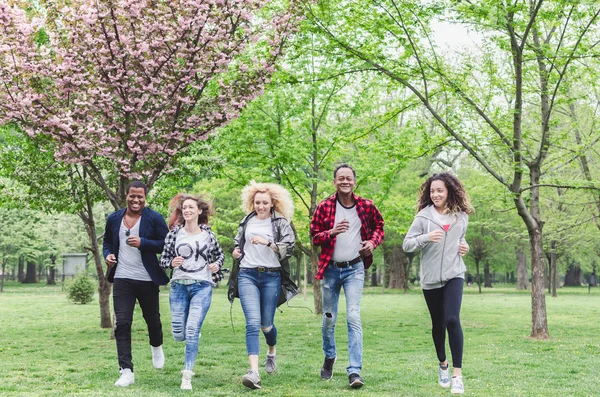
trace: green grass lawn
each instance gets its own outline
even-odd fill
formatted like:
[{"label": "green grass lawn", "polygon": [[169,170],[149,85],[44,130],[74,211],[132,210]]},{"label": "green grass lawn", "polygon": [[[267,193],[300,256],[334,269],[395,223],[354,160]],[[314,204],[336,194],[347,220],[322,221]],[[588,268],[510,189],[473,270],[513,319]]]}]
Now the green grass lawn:
[{"label": "green grass lawn", "polygon": [[[118,375],[115,341],[109,339],[110,330],[100,329],[98,304],[76,305],[69,302],[60,287],[30,286],[8,283],[0,296],[0,396],[84,396],[107,395],[159,396],[180,395],[233,396],[267,395],[278,396],[450,396],[450,391],[437,386],[437,363],[430,335],[430,321],[420,290],[414,289],[407,293],[371,288],[366,289],[362,304],[364,341],[363,374],[366,384],[361,390],[349,390],[345,369],[348,364],[344,301],[340,303],[341,310],[337,329],[338,357],[332,381],[321,382],[319,371],[323,358],[321,347],[321,318],[298,306],[312,307],[312,294],[307,301],[297,297],[275,317],[278,330],[278,372],[272,377],[261,371],[263,390],[252,391],[245,389],[240,382],[248,367],[245,350],[244,321],[239,301],[233,304],[234,335],[230,320],[230,307],[223,288],[216,289],[211,309],[203,327],[192,393],[179,391],[180,373],[183,363],[183,344],[174,342],[170,334],[170,315],[168,305],[168,290],[160,290],[165,338],[166,365],[162,371],[153,368],[143,319],[138,307],[134,318],[133,349],[136,383],[125,390],[112,386]],[[585,288],[560,289],[558,298],[547,297],[548,319],[551,337],[547,342],[530,339],[530,295],[526,292],[515,292],[513,286],[496,287],[478,295],[476,285],[465,289],[462,313],[465,347],[463,366],[466,396],[600,396],[600,288],[593,289],[589,296]],[[263,339],[262,354],[266,351]]]}]

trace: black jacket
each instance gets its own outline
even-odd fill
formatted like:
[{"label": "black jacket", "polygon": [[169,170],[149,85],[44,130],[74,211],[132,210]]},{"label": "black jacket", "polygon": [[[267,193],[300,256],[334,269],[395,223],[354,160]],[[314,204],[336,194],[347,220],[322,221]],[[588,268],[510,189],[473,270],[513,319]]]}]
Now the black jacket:
[{"label": "black jacket", "polygon": [[[159,265],[159,261],[157,255],[162,253],[166,236],[168,232],[168,228],[162,215],[155,211],[146,207],[143,208],[140,226],[139,236],[141,241],[139,249],[141,253],[142,262],[146,270],[154,283],[158,285],[165,285],[170,281],[164,270]],[[120,244],[119,239],[119,230],[126,208],[124,208],[110,214],[107,219],[103,244],[103,255],[105,259],[110,254],[114,254],[118,258],[119,248]],[[114,276],[118,263],[108,270],[106,277],[109,282],[114,282]]]}]

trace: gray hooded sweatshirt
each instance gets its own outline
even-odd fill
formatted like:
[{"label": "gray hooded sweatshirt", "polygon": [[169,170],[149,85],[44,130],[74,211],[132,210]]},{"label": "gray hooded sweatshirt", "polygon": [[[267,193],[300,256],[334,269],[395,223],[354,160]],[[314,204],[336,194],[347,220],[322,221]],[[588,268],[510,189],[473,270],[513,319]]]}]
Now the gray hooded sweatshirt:
[{"label": "gray hooded sweatshirt", "polygon": [[[421,210],[416,216],[403,242],[403,251],[408,252],[415,252],[421,250],[421,260],[420,277],[422,288],[426,290],[440,288],[444,286],[451,278],[464,278],[466,267],[458,249],[460,243],[466,244],[465,236],[468,224],[468,217],[466,213],[462,212],[453,215],[447,232],[436,219],[434,206],[430,205]],[[443,239],[437,243],[429,241],[428,233],[437,229],[444,231]]]}]

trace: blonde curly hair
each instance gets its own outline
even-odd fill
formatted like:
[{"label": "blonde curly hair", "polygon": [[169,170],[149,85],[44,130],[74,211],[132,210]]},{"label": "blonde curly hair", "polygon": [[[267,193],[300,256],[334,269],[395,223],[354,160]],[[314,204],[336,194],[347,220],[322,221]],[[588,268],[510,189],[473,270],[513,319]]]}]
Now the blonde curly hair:
[{"label": "blonde curly hair", "polygon": [[291,221],[294,213],[294,205],[291,195],[288,190],[279,184],[269,183],[258,183],[252,180],[249,185],[245,186],[242,191],[241,197],[242,201],[242,206],[246,214],[248,214],[254,210],[254,198],[257,193],[267,193],[271,198],[274,210],[281,214],[289,221]]}]

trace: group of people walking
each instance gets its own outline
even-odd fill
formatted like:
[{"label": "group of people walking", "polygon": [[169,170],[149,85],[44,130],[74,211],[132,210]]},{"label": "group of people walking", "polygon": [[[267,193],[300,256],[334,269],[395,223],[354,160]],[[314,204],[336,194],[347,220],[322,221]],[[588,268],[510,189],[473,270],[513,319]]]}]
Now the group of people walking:
[{"label": "group of people walking", "polygon": [[[159,308],[159,286],[170,282],[171,331],[174,339],[185,343],[181,390],[191,390],[201,330],[212,300],[212,289],[223,277],[224,254],[209,224],[210,204],[198,195],[178,194],[170,201],[168,225],[159,213],[146,207],[147,186],[136,180],[127,186],[127,207],[108,215],[102,249],[108,268],[107,277],[114,285],[115,336],[121,376],[114,385],[124,387],[135,383],[131,350],[131,327],[136,299],[139,303],[148,328],[153,367],[164,367],[163,337]],[[246,215],[240,222],[232,255],[234,262],[229,279],[228,300],[239,298],[246,321],[246,347],[250,369],[242,377],[242,384],[251,389],[261,389],[261,378],[259,373],[260,333],[264,335],[267,346],[265,371],[272,375],[277,369],[277,329],[274,322],[276,308],[300,292],[290,277],[288,260],[294,251],[295,235],[290,223],[294,212],[293,201],[289,192],[278,184],[252,182],[242,190],[242,205]],[[350,388],[361,388],[365,383],[361,376],[363,341],[360,307],[365,271],[373,263],[373,251],[384,240],[384,219],[373,202],[355,194],[356,174],[352,167],[343,163],[333,172],[333,182],[336,192],[317,206],[310,225],[310,233],[314,244],[321,247],[316,278],[321,280],[322,304],[322,342],[324,360],[320,373],[322,380],[331,380],[336,357],[335,331],[340,293],[343,287],[346,300],[349,364],[346,369]],[[433,341],[439,362],[438,382],[441,387],[451,387],[452,393],[463,393],[462,372],[463,335],[459,318],[465,269],[462,257],[470,250],[465,238],[469,215],[473,210],[462,183],[449,172],[429,177],[421,187],[418,199],[418,212],[404,240],[403,249],[407,252],[421,251],[421,281],[426,302],[431,316]],[[445,350],[445,334],[448,332],[453,368],[451,377]]]}]

